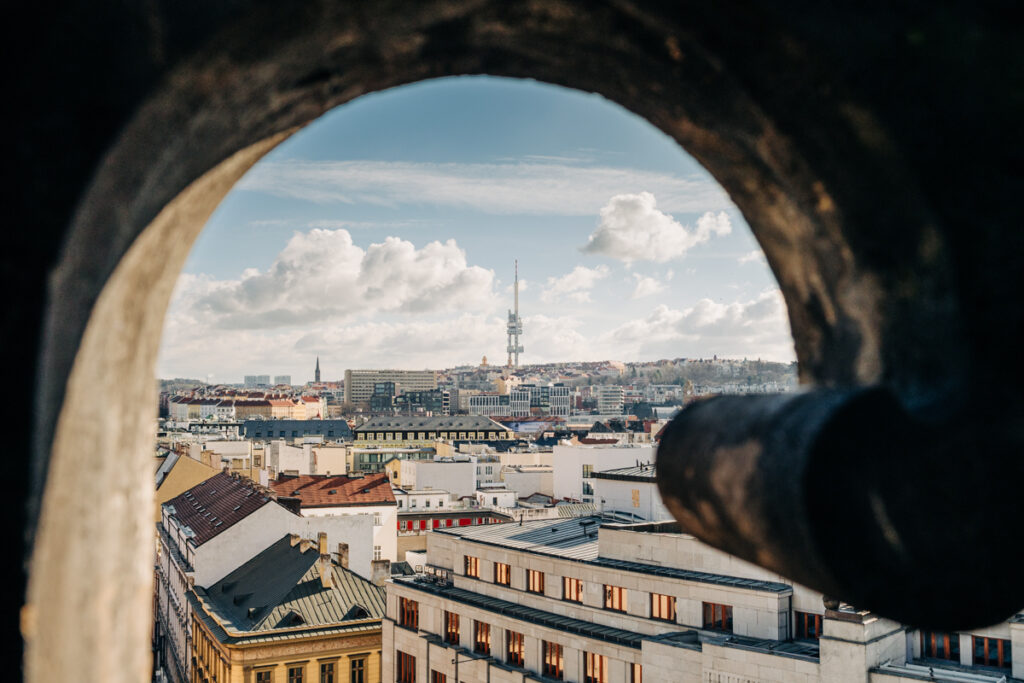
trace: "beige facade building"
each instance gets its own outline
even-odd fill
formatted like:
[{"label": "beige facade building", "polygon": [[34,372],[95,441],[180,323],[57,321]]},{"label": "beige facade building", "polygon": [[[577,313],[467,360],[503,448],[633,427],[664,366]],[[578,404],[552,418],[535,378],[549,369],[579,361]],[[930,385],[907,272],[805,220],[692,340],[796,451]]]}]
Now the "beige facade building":
[{"label": "beige facade building", "polygon": [[916,680],[991,683],[1024,677],[1024,666],[1013,659],[1024,647],[1024,616],[971,633],[942,633],[923,631],[846,606],[825,607],[820,594],[738,559],[715,550],[680,532],[674,522],[635,524],[608,523],[597,517],[436,530],[427,537],[427,575],[392,580],[387,591],[387,618],[383,631],[384,681],[447,683],[520,683],[558,680],[591,683],[771,683],[897,683]]},{"label": "beige facade building", "polygon": [[418,371],[385,369],[373,370],[350,370],[345,370],[344,395],[344,402],[355,404],[368,402],[374,391],[374,387],[376,383],[393,382],[396,386],[396,390],[404,392],[433,390],[437,388],[437,371],[428,370]]}]

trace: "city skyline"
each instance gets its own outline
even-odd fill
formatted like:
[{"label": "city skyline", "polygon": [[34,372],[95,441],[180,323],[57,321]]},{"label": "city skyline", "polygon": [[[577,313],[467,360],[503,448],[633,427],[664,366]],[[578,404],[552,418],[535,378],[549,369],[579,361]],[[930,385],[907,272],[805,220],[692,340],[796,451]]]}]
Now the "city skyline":
[{"label": "city skyline", "polygon": [[504,360],[515,260],[519,260],[524,365],[556,361],[643,360],[678,357],[755,357],[786,362],[794,358],[784,306],[776,284],[743,218],[710,175],[659,130],[599,97],[525,81],[477,77],[432,81],[368,96],[329,113],[271,153],[242,179],[214,214],[189,257],[168,314],[157,372],[160,377],[201,377],[228,383],[254,372],[293,375],[299,382],[311,374],[309,359],[319,355],[328,377],[349,367],[446,367]]}]

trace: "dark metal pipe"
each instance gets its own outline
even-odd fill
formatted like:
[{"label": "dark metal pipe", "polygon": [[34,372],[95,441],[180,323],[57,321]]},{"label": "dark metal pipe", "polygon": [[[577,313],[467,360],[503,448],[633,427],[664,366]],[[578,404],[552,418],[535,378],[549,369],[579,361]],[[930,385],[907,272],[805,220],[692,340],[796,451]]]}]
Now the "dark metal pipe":
[{"label": "dark metal pipe", "polygon": [[1024,606],[1024,461],[1019,430],[1007,432],[995,418],[989,425],[980,411],[932,424],[910,415],[886,389],[874,388],[851,390],[816,390],[788,395],[757,397],[719,397],[695,403],[680,413],[666,429],[658,450],[658,482],[665,503],[686,531],[713,546],[834,597],[910,625],[960,631],[1000,622]]}]

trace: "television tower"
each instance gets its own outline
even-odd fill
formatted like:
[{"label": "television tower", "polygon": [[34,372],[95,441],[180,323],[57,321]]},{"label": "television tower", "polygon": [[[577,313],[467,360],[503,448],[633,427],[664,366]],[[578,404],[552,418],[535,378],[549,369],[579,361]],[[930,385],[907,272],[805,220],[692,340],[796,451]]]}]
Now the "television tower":
[{"label": "television tower", "polygon": [[519,355],[525,350],[520,344],[520,336],[523,331],[522,321],[519,315],[518,263],[516,259],[515,264],[514,297],[514,311],[509,309],[507,327],[508,341],[507,348],[508,356],[507,367],[519,368]]}]

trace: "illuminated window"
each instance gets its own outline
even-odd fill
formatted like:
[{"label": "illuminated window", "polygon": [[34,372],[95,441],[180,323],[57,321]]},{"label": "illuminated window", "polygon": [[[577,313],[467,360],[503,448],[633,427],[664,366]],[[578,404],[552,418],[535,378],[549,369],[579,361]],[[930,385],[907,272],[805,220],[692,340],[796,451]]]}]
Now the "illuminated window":
[{"label": "illuminated window", "polygon": [[460,641],[459,618],[459,614],[446,611],[444,613],[444,638],[446,643],[458,645]]},{"label": "illuminated window", "polygon": [[817,614],[795,611],[795,637],[803,639],[817,639],[821,637],[822,616]]},{"label": "illuminated window", "polygon": [[523,634],[506,630],[506,663],[513,666],[520,667],[524,666],[524,639]]},{"label": "illuminated window", "polygon": [[581,580],[571,577],[563,577],[563,600],[582,603],[583,591],[583,585]]},{"label": "illuminated window", "polygon": [[474,621],[474,630],[473,651],[480,654],[490,655],[490,625],[486,623],[478,621]]},{"label": "illuminated window", "polygon": [[606,609],[618,611],[627,611],[627,602],[628,596],[627,589],[615,586],[604,585],[605,598],[604,605]]},{"label": "illuminated window", "polygon": [[653,593],[651,595],[651,618],[664,621],[676,622],[676,597]]},{"label": "illuminated window", "polygon": [[608,683],[608,660],[606,656],[584,652],[584,683]]},{"label": "illuminated window", "polygon": [[471,556],[464,556],[464,575],[470,577],[479,578],[479,558]]},{"label": "illuminated window", "polygon": [[703,628],[732,632],[733,628],[732,615],[732,606],[705,602],[703,604]]},{"label": "illuminated window", "polygon": [[415,668],[415,657],[409,654],[400,651],[396,651],[396,683],[416,683]]},{"label": "illuminated window", "polygon": [[494,567],[494,583],[505,585],[510,585],[510,565],[508,564],[495,562]]},{"label": "illuminated window", "polygon": [[563,675],[563,661],[562,646],[558,644],[546,641],[542,641],[542,674],[548,677],[561,680]]},{"label": "illuminated window", "polygon": [[1002,668],[1011,668],[1011,642],[1008,640],[984,637],[973,636],[973,664]]},{"label": "illuminated window", "polygon": [[399,625],[407,628],[418,629],[418,602],[404,597],[399,597]]},{"label": "illuminated window", "polygon": [[923,657],[948,660],[958,662],[960,661],[959,634],[936,631],[921,631],[921,653]]},{"label": "illuminated window", "polygon": [[527,569],[526,574],[527,590],[531,592],[544,594],[544,573],[539,571]]}]

